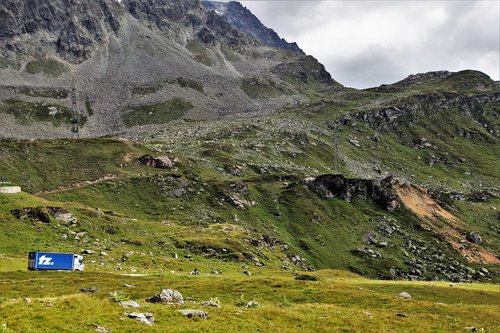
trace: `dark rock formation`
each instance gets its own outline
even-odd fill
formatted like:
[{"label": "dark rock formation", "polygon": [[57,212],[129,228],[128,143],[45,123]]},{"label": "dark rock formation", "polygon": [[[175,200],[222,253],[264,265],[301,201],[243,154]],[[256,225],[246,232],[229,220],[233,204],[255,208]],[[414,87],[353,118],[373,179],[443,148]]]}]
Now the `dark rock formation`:
[{"label": "dark rock formation", "polygon": [[11,212],[16,218],[21,220],[26,219],[37,221],[44,223],[50,223],[50,217],[45,207],[26,207],[28,208],[16,209],[12,210]]},{"label": "dark rock formation", "polygon": [[99,43],[101,43],[107,35],[118,32],[121,26],[122,9],[117,2],[109,0],[94,0],[86,1],[64,0],[34,0],[30,1],[20,0],[8,0],[0,3],[0,42],[4,41],[6,48],[18,52],[31,51],[30,45],[23,45],[23,39],[16,38],[29,33],[33,38],[37,38],[38,33],[46,33],[48,37],[41,37],[40,43],[45,47],[52,48],[63,58],[72,62],[79,63],[89,58]]},{"label": "dark rock formation", "polygon": [[164,169],[169,169],[173,167],[176,161],[172,161],[169,157],[165,156],[155,157],[146,154],[138,158],[138,160],[140,163],[150,167]]},{"label": "dark rock formation", "polygon": [[336,196],[349,202],[354,198],[358,198],[364,200],[372,199],[381,205],[390,212],[400,206],[397,200],[395,195],[392,190],[392,186],[395,180],[392,176],[390,176],[380,181],[376,180],[362,179],[350,179],[346,178],[342,175],[325,174],[317,177],[313,180],[307,183],[311,189],[322,196],[327,197]]}]

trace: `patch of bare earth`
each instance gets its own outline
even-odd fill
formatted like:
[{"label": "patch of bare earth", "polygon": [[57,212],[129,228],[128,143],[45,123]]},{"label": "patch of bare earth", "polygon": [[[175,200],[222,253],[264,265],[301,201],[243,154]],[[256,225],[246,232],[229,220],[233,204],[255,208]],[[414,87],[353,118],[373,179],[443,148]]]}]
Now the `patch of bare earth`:
[{"label": "patch of bare earth", "polygon": [[427,189],[418,186],[408,185],[396,184],[394,188],[397,195],[405,207],[420,217],[424,226],[443,237],[454,249],[458,251],[465,257],[468,262],[475,263],[500,264],[500,259],[493,253],[484,249],[478,245],[465,241],[463,235],[467,233],[467,227],[455,216],[440,206],[428,193]]}]

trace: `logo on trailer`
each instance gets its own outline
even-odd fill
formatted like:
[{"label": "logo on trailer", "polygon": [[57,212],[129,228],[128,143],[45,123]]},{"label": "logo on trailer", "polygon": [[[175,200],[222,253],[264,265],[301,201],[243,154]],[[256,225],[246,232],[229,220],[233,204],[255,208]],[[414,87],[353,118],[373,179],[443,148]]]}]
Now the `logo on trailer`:
[{"label": "logo on trailer", "polygon": [[39,259],[38,264],[41,265],[52,265],[55,263],[51,260],[54,259],[50,257],[46,257],[45,255],[42,256],[37,259]]}]

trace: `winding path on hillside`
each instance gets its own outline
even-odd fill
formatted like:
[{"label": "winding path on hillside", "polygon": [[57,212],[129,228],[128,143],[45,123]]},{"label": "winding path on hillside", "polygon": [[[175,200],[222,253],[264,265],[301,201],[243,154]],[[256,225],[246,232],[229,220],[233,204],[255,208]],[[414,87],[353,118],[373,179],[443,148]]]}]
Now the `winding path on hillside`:
[{"label": "winding path on hillside", "polygon": [[125,175],[106,174],[102,177],[93,180],[89,180],[77,182],[69,185],[67,186],[61,186],[57,188],[52,190],[44,191],[33,193],[33,195],[38,195],[36,196],[57,193],[67,191],[84,187],[97,184],[108,181],[126,177]]}]

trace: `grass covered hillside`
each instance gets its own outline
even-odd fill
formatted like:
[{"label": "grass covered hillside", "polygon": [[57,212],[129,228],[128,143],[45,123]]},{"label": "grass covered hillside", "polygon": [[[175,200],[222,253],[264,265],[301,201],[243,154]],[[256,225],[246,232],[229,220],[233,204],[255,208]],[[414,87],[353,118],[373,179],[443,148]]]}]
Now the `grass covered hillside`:
[{"label": "grass covered hillside", "polygon": [[[232,330],[269,332],[269,327],[287,331],[378,331],[382,330],[454,332],[464,330],[497,330],[499,259],[498,216],[498,91],[460,92],[448,91],[430,92],[409,90],[402,92],[344,90],[315,102],[286,109],[268,116],[212,121],[174,120],[156,130],[136,129],[122,133],[121,137],[19,141],[7,140],[0,141],[0,174],[23,189],[22,193],[0,196],[0,286],[2,290],[0,323],[4,332],[48,329],[54,331],[84,331],[107,328],[116,331],[138,331],[147,325],[128,318],[119,301],[135,300],[156,318],[151,330],[197,331],[220,332],[222,320]],[[33,250],[82,253],[87,265],[83,274],[26,272],[26,253]],[[149,303],[144,299],[166,288],[178,289],[188,299],[180,308]],[[208,320],[186,318],[176,310],[189,309],[208,311]],[[210,300],[222,307],[203,308],[200,302]],[[404,291],[413,295],[411,299],[394,298]]]}]

